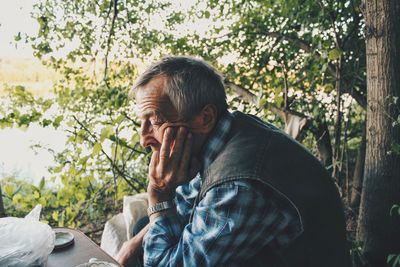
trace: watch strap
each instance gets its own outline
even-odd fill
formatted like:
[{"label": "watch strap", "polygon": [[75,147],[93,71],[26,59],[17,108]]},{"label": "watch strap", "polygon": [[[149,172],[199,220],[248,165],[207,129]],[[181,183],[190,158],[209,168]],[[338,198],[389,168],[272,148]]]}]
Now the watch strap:
[{"label": "watch strap", "polygon": [[168,200],[170,201],[159,202],[161,203],[156,203],[156,204],[152,206],[147,209],[148,216],[153,215],[151,214],[157,213],[161,211],[173,208],[175,205],[173,200]]}]

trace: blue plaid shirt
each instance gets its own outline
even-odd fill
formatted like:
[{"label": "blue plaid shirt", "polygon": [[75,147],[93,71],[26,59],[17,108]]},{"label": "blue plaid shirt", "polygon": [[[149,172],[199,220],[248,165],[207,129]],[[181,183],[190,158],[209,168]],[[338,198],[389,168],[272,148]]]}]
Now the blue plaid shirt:
[{"label": "blue plaid shirt", "polygon": [[[300,216],[291,202],[277,192],[257,181],[243,180],[224,183],[209,190],[201,201],[194,207],[195,199],[201,188],[201,178],[199,173],[191,182],[178,187],[176,191],[176,207],[177,213],[173,215],[161,215],[155,219],[144,239],[144,266],[238,266],[243,261],[252,257],[264,247],[268,246],[275,251],[285,247],[301,234],[303,230]],[[225,145],[234,115],[227,112],[222,116],[205,145],[203,152],[203,168],[209,165],[216,157]],[[193,221],[188,221],[193,211]]]}]

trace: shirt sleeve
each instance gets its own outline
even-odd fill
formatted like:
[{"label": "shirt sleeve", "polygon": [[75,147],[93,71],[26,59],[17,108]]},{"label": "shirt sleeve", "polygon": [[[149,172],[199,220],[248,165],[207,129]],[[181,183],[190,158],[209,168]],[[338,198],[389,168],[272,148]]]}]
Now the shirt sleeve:
[{"label": "shirt sleeve", "polygon": [[273,244],[281,246],[286,246],[302,232],[301,218],[293,205],[274,192],[267,196],[259,190],[260,184],[256,185],[248,182],[229,182],[211,189],[200,202],[195,209],[192,223],[183,222],[179,214],[166,216],[160,216],[155,219],[144,239],[144,266],[236,266],[240,262],[254,256],[262,248],[267,245]]},{"label": "shirt sleeve", "polygon": [[195,202],[196,197],[201,187],[201,179],[200,174],[197,174],[196,177],[189,182],[180,186],[176,189],[176,197],[175,199],[177,210],[178,215],[182,217],[183,222],[188,222],[191,213]]}]

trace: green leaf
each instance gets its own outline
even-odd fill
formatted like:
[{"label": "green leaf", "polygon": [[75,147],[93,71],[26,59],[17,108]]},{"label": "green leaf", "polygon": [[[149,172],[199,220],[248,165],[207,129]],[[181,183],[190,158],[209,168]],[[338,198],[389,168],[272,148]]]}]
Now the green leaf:
[{"label": "green leaf", "polygon": [[113,133],[113,127],[111,126],[107,126],[105,127],[101,130],[100,141],[101,142],[102,142],[107,138]]},{"label": "green leaf", "polygon": [[84,178],[81,182],[81,186],[84,188],[87,188],[85,187],[89,186],[89,178],[88,177]]},{"label": "green leaf", "polygon": [[267,99],[263,97],[261,99],[260,97],[259,104],[259,108],[264,108],[267,102]]},{"label": "green leaf", "polygon": [[328,54],[328,58],[331,60],[335,60],[339,59],[340,55],[341,57],[342,51],[336,48],[333,48],[335,49],[330,50]]},{"label": "green leaf", "polygon": [[52,216],[53,220],[57,222],[59,219],[59,212],[57,211],[53,211]]},{"label": "green leaf", "polygon": [[77,171],[75,167],[72,166],[70,167],[68,172],[69,176],[75,176]]},{"label": "green leaf", "polygon": [[120,115],[114,120],[114,124],[118,124],[122,122],[125,118],[125,116],[121,114],[122,115]]},{"label": "green leaf", "polygon": [[275,96],[274,100],[277,106],[280,107],[281,107],[283,100],[283,96],[280,94],[275,94]]},{"label": "green leaf", "polygon": [[43,119],[42,123],[43,127],[45,127],[51,124],[53,122],[51,120],[47,119]]},{"label": "green leaf", "polygon": [[395,267],[399,266],[400,262],[400,254],[389,254],[387,258],[387,263],[391,264],[392,267]]},{"label": "green leaf", "polygon": [[102,145],[100,143],[96,143],[93,147],[92,155],[95,156],[99,154],[102,149]]},{"label": "green leaf", "polygon": [[20,126],[24,125],[29,126],[29,125],[31,121],[31,117],[29,115],[25,114],[23,116],[22,114],[19,118],[19,126]]},{"label": "green leaf", "polygon": [[328,65],[326,62],[325,64],[323,64],[321,71],[322,72],[324,73],[327,69]]},{"label": "green leaf", "polygon": [[86,198],[84,194],[81,192],[77,192],[75,195],[75,196],[79,203],[80,202],[84,202]]},{"label": "green leaf", "polygon": [[21,36],[21,32],[18,32],[18,33],[14,38],[15,41],[17,42],[21,40],[22,39]]},{"label": "green leaf", "polygon": [[387,263],[393,262],[392,261],[396,256],[396,254],[391,254],[389,255],[388,255],[387,259]]},{"label": "green leaf", "polygon": [[82,144],[85,139],[85,135],[84,131],[79,131],[77,135],[76,136],[76,141],[78,144]]},{"label": "green leaf", "polygon": [[57,116],[54,121],[53,124],[54,127],[57,128],[59,127],[61,122],[64,118],[64,116],[62,115],[58,116]]},{"label": "green leaf", "polygon": [[396,154],[399,155],[400,155],[400,144],[396,143],[392,143],[391,146],[391,151]]},{"label": "green leaf", "polygon": [[67,217],[71,217],[72,212],[72,208],[70,207],[66,207],[65,211],[66,209],[66,215]]},{"label": "green leaf", "polygon": [[53,171],[55,173],[60,173],[62,170],[64,166],[62,165],[55,167]]},{"label": "green leaf", "polygon": [[43,176],[42,179],[40,181],[39,185],[39,189],[42,190],[43,189],[45,185],[45,180]]},{"label": "green leaf", "polygon": [[19,193],[18,193],[14,195],[12,199],[13,204],[18,204],[21,199],[22,199],[22,195]]},{"label": "green leaf", "polygon": [[45,207],[47,205],[47,201],[45,197],[44,199],[43,195],[42,197],[40,197],[38,201],[42,206],[43,207]]},{"label": "green leaf", "polygon": [[78,164],[85,165],[87,161],[90,157],[90,155],[88,156],[82,157],[78,162]]},{"label": "green leaf", "polygon": [[96,182],[96,178],[92,175],[89,175],[88,178],[90,182]]},{"label": "green leaf", "polygon": [[[61,181],[66,187],[68,184],[68,177],[64,175],[61,177]],[[59,196],[58,194],[57,197]]]},{"label": "green leaf", "polygon": [[13,185],[12,184],[8,184],[6,185],[5,185],[4,189],[6,194],[10,197],[13,195],[14,189]]}]

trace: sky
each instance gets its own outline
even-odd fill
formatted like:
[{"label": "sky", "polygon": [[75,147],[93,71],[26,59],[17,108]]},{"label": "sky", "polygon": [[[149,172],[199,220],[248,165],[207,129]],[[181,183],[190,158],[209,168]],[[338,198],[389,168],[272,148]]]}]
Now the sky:
[{"label": "sky", "polygon": [[37,184],[43,176],[48,176],[47,168],[54,162],[51,154],[44,149],[38,149],[34,150],[30,148],[32,145],[40,144],[50,148],[56,151],[61,151],[66,140],[66,138],[63,132],[52,129],[50,127],[44,128],[36,125],[32,125],[26,130],[11,128],[0,130],[0,178],[9,175],[16,175],[18,178],[33,182]]},{"label": "sky", "polygon": [[[42,177],[47,175],[47,168],[53,161],[51,154],[44,150],[33,151],[30,147],[39,143],[47,146],[57,151],[61,150],[66,138],[61,132],[48,128],[44,129],[38,126],[32,126],[25,130],[21,129],[0,129],[0,178],[7,175],[17,175],[17,177],[37,183]],[[20,42],[16,47],[14,40],[14,36],[20,32],[31,34],[36,33],[39,27],[36,21],[30,15],[33,5],[38,0],[0,0],[0,58],[33,58],[33,51],[30,46]],[[0,86],[2,86],[2,81],[0,81]]]},{"label": "sky", "polygon": [[30,13],[32,12],[33,6],[38,0],[0,0],[0,58],[33,58],[33,52],[29,45],[27,45],[21,42],[16,47],[14,40],[14,36],[20,32],[31,34],[37,33],[39,27],[38,23],[31,17]]}]

